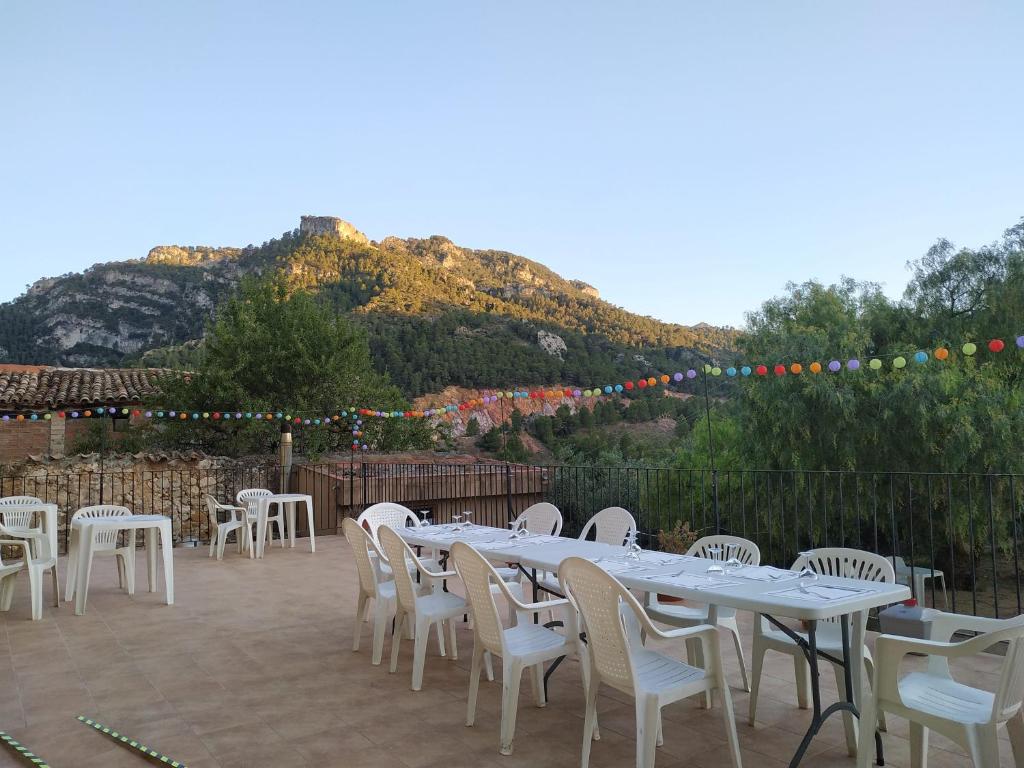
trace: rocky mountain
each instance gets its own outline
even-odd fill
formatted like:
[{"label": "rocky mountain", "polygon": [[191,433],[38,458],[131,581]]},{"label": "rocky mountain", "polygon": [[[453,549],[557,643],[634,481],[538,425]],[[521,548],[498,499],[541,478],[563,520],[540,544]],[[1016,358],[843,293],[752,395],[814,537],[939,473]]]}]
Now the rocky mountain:
[{"label": "rocky mountain", "polygon": [[598,381],[696,361],[732,345],[732,331],[704,325],[689,328],[630,313],[600,299],[597,289],[579,280],[566,280],[543,265],[506,251],[464,249],[444,237],[369,240],[350,223],[333,217],[303,216],[299,227],[257,247],[157,246],[144,259],[95,265],[83,272],[40,280],[14,301],[0,305],[0,362],[71,365],[186,364],[199,348],[204,325],[244,276],[278,273],[294,288],[310,290],[367,328],[376,361],[411,395],[448,386],[490,386],[548,381]]}]

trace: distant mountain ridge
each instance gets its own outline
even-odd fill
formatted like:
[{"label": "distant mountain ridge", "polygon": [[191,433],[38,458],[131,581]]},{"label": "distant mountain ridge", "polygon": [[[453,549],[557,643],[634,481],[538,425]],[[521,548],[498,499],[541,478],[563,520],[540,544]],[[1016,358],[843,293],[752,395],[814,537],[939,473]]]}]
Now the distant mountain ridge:
[{"label": "distant mountain ridge", "polygon": [[583,281],[565,279],[541,264],[505,251],[465,249],[440,236],[372,241],[347,222],[333,217],[303,216],[300,227],[257,247],[157,246],[142,260],[97,264],[83,272],[38,280],[25,294],[0,307],[0,362],[76,365],[172,364],[186,362],[199,349],[204,324],[246,275],[281,273],[293,288],[310,290],[367,328],[375,359],[411,396],[448,386],[501,386],[510,382],[570,381],[646,372],[651,367],[686,360],[696,361],[730,348],[735,332],[702,324],[692,328],[634,314],[601,300],[597,290]]}]

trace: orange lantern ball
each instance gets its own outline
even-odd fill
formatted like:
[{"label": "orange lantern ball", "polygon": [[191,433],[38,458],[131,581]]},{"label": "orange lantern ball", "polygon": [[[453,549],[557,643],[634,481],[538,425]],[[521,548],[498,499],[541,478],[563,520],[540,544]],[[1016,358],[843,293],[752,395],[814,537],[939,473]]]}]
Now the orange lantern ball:
[{"label": "orange lantern ball", "polygon": [[803,369],[801,363],[793,363],[790,367],[790,373],[797,375],[801,373]]},{"label": "orange lantern ball", "polygon": [[648,385],[651,386],[656,386],[657,384],[657,380],[653,377],[649,377],[647,380]]},{"label": "orange lantern ball", "polygon": [[85,417],[89,417],[92,415],[92,411],[90,410],[86,410],[82,413]]},{"label": "orange lantern ball", "polygon": [[815,361],[810,364],[809,368],[812,373],[817,374],[822,371],[822,367],[819,362]]},{"label": "orange lantern ball", "polygon": [[667,374],[663,374],[660,378],[660,382],[663,384],[668,384],[670,378]]},{"label": "orange lantern ball", "polygon": [[944,347],[938,347],[934,353],[934,357],[939,360],[946,360],[949,355],[949,350]]}]

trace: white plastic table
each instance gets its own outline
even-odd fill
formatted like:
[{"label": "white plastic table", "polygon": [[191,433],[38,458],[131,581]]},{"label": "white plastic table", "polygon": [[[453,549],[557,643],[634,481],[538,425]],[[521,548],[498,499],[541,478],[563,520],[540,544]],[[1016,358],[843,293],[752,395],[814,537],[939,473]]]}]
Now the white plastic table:
[{"label": "white plastic table", "polygon": [[[400,533],[410,544],[447,550],[456,539],[471,544],[490,559],[503,562],[518,562],[537,587],[537,571],[557,572],[562,561],[569,557],[580,557],[596,562],[614,575],[625,587],[642,592],[655,592],[693,600],[709,605],[708,623],[716,624],[718,605],[762,614],[803,648],[811,668],[813,708],[812,722],[790,765],[796,766],[827,716],[841,710],[848,719],[858,714],[865,681],[860,660],[869,610],[910,598],[910,589],[906,586],[820,575],[813,586],[856,589],[849,597],[827,600],[809,599],[806,595],[784,593],[799,589],[797,573],[788,581],[758,581],[740,576],[742,571],[708,576],[708,559],[650,551],[642,553],[640,562],[624,559],[625,547],[553,536],[532,536],[522,539],[510,539],[508,530],[475,525],[456,534],[449,525],[401,529]],[[816,633],[817,622],[851,616],[852,632],[848,636],[846,621],[842,622],[844,645],[842,662],[846,675],[848,699],[821,710]],[[801,620],[807,629],[806,641],[776,621],[778,617]],[[851,648],[856,649],[856,663],[851,663]],[[852,719],[854,739],[856,745],[856,724]]]},{"label": "white plastic table", "polygon": [[296,512],[296,504],[300,502],[304,503],[306,507],[311,552],[315,552],[314,516],[311,496],[306,494],[280,493],[254,498],[258,503],[258,509],[256,543],[256,558],[262,558],[264,554],[267,521],[269,514],[270,505],[276,504],[286,512],[287,521],[286,526],[291,548],[295,548]]},{"label": "white plastic table", "polygon": [[157,579],[156,537],[159,532],[164,575],[166,602],[168,606],[174,604],[174,588],[171,519],[162,515],[133,515],[121,517],[77,518],[72,524],[76,532],[69,555],[69,574],[73,568],[76,572],[75,589],[75,615],[83,615],[85,611],[96,533],[101,530],[131,530],[133,537],[136,530],[143,530],[147,558],[148,592],[155,592]]}]

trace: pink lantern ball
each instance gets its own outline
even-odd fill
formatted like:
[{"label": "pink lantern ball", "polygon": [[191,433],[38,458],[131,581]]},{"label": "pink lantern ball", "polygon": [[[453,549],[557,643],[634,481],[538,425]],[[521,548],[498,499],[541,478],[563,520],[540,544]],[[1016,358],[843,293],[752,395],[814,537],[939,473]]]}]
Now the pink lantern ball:
[{"label": "pink lantern ball", "polygon": [[855,359],[850,359],[847,364],[847,368],[852,371],[858,370],[860,366],[859,360]]},{"label": "pink lantern ball", "polygon": [[573,397],[577,398],[581,397],[582,393],[580,389],[574,389],[573,392]]},{"label": "pink lantern ball", "polygon": [[1024,349],[1024,335],[1023,335],[1016,337],[1016,346],[1019,348]]},{"label": "pink lantern ball", "polygon": [[831,360],[828,365],[828,369],[832,372],[838,372],[841,368],[841,363],[837,360]]},{"label": "pink lantern ball", "polygon": [[686,373],[687,378],[692,380],[696,378],[697,374],[696,370],[691,368]]},{"label": "pink lantern ball", "polygon": [[673,375],[673,379],[676,383],[677,382],[681,381],[683,379],[683,375],[681,372],[677,372]]}]

